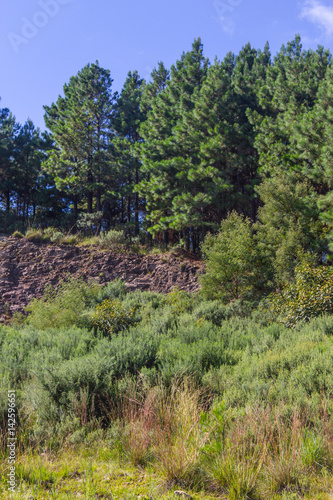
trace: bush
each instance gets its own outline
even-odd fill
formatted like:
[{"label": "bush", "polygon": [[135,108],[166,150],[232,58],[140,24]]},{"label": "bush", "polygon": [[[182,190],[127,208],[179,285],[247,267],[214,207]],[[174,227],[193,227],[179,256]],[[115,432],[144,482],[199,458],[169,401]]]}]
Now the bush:
[{"label": "bush", "polygon": [[126,239],[122,231],[118,231],[113,229],[107,232],[101,233],[100,237],[100,241],[99,244],[101,248],[108,248],[116,246],[125,244],[126,243]]},{"label": "bush", "polygon": [[103,212],[99,211],[91,214],[87,213],[82,213],[80,214],[76,224],[78,228],[80,228],[84,230],[85,231],[89,231],[89,232],[91,236],[94,232],[96,236],[101,228],[103,216]]},{"label": "bush", "polygon": [[107,299],[97,306],[93,315],[92,320],[95,327],[99,329],[106,335],[114,333],[118,333],[127,329],[134,324],[134,320],[135,308],[129,309],[123,306],[120,300],[115,300]]},{"label": "bush", "polygon": [[183,312],[190,311],[193,305],[193,298],[190,293],[175,288],[173,291],[168,294],[166,298],[166,304],[170,304],[174,313],[178,315],[182,314]]},{"label": "bush", "polygon": [[47,227],[43,232],[43,239],[46,241],[50,241],[54,243],[59,243],[62,239],[64,236],[64,235],[60,230],[53,227]]},{"label": "bush", "polygon": [[120,279],[117,279],[112,282],[108,283],[101,291],[98,297],[98,301],[101,302],[106,299],[119,299],[123,300],[125,297],[127,293],[127,289],[125,283],[125,282]]},{"label": "bush", "polygon": [[245,219],[233,211],[221,224],[220,232],[216,236],[208,235],[202,247],[203,253],[206,259],[206,269],[205,274],[201,277],[202,291],[207,298],[217,298],[226,303],[236,299],[249,298],[253,296],[260,281],[258,274],[260,267],[257,262],[255,243],[252,232],[251,220]]},{"label": "bush", "polygon": [[303,263],[298,266],[295,271],[295,282],[291,283],[284,287],[281,293],[276,293],[271,296],[271,305],[273,310],[278,316],[280,321],[289,327],[294,327],[298,321],[309,321],[311,318],[325,314],[332,314],[333,310],[333,268],[325,266],[313,267],[308,263]]},{"label": "bush", "polygon": [[202,319],[209,321],[215,325],[220,326],[226,317],[226,306],[222,304],[218,301],[209,301],[205,302],[202,302],[199,306],[194,309],[193,314],[197,320]]},{"label": "bush", "polygon": [[88,284],[81,280],[76,280],[72,278],[65,281],[61,282],[56,289],[52,287],[48,288],[44,296],[40,299],[33,299],[26,309],[29,314],[27,321],[29,324],[39,329],[66,327],[73,325],[82,326],[89,326],[90,322],[89,315],[85,314],[85,311],[96,304],[98,295],[100,291],[100,286],[93,284]]}]

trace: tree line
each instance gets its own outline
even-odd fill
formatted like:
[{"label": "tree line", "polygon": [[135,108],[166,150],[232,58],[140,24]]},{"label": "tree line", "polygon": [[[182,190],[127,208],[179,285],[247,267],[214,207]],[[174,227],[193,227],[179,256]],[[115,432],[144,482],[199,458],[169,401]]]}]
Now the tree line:
[{"label": "tree line", "polygon": [[249,223],[259,242],[281,262],[281,274],[285,272],[286,254],[291,261],[299,251],[309,251],[322,260],[329,254],[333,212],[332,206],[333,74],[330,51],[320,46],[315,50],[303,50],[300,37],[296,37],[272,57],[268,44],[260,51],[248,44],[236,55],[230,52],[224,59],[211,62],[205,57],[200,39],[195,40],[190,51],[183,53],[169,71],[161,61],[152,72],[150,82],[141,79],[137,71],[129,72],[121,92],[113,92],[111,73],[97,62],[87,65],[66,83],[58,100],[44,107],[47,132],[42,132],[29,120],[21,127],[7,108],[0,111],[0,229],[7,231],[27,224],[61,226],[74,229],[80,214],[91,214],[104,230],[119,228],[134,236],[150,235],[167,245],[169,241],[182,243],[196,253],[208,232],[214,233],[233,211]]}]

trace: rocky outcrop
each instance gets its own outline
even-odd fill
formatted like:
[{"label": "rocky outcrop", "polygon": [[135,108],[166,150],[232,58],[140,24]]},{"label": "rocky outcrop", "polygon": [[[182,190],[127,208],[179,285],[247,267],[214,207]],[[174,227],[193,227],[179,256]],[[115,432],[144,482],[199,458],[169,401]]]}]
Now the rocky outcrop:
[{"label": "rocky outcrop", "polygon": [[202,271],[202,263],[191,256],[177,256],[169,254],[156,256],[142,256],[116,253],[111,251],[102,251],[92,247],[82,247],[49,245],[44,243],[34,243],[26,239],[18,239],[11,237],[0,241],[0,316],[4,317],[14,312],[23,310],[32,298],[42,296],[46,285],[57,286],[58,281],[69,276],[80,277],[87,281],[91,280],[103,284],[119,278],[124,280],[129,290],[150,290],[168,294],[174,287],[191,292],[198,289],[197,274]]}]

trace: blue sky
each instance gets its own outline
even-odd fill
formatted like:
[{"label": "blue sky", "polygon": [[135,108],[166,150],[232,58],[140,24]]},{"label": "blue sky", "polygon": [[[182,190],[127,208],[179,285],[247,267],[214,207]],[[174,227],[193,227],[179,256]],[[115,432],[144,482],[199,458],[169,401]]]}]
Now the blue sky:
[{"label": "blue sky", "polygon": [[36,125],[44,129],[43,104],[50,105],[62,92],[63,84],[89,62],[99,61],[102,66],[111,70],[114,90],[121,90],[128,71],[137,69],[142,77],[147,79],[152,69],[162,60],[168,68],[177,60],[182,52],[190,49],[194,38],[201,37],[206,55],[213,61],[215,55],[221,60],[229,50],[237,53],[249,40],[255,48],[262,48],[269,41],[272,53],[276,53],[282,44],[294,38],[296,32],[301,34],[304,48],[317,48],[318,43],[333,50],[333,2],[326,0],[278,0],[170,0],[166,1],[152,0],[19,0],[3,1],[0,6],[0,58],[1,64],[0,85],[1,107],[8,107],[22,124],[29,116]]}]

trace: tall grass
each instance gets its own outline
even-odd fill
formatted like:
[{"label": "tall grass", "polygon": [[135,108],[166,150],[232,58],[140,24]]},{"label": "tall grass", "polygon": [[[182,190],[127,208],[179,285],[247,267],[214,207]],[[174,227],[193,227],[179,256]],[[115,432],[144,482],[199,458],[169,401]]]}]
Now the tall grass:
[{"label": "tall grass", "polygon": [[[118,437],[125,457],[136,466],[152,467],[169,487],[177,485],[186,488],[205,488],[209,491],[227,495],[229,500],[248,499],[265,499],[288,492],[299,494],[309,493],[309,478],[320,477],[322,470],[333,471],[333,445],[325,439],[325,413],[319,407],[316,416],[307,412],[300,413],[297,408],[289,415],[289,408],[282,404],[279,408],[265,408],[261,406],[248,406],[244,411],[228,408],[222,403],[207,408],[207,397],[203,398],[202,390],[188,378],[182,381],[175,380],[169,388],[160,385],[143,390],[133,385],[125,394],[117,415],[121,423],[122,429]],[[317,420],[317,428],[313,427],[313,420]]]},{"label": "tall grass", "polygon": [[157,386],[143,389],[133,385],[124,395],[118,416],[121,420],[123,427],[122,447],[127,457],[136,465],[151,465],[160,475],[168,485],[181,484],[192,484],[196,479],[201,451],[207,440],[209,433],[202,432],[200,420],[204,402],[208,398],[203,398],[202,392],[190,378],[179,380],[175,379],[170,387],[166,387],[161,383]]}]

